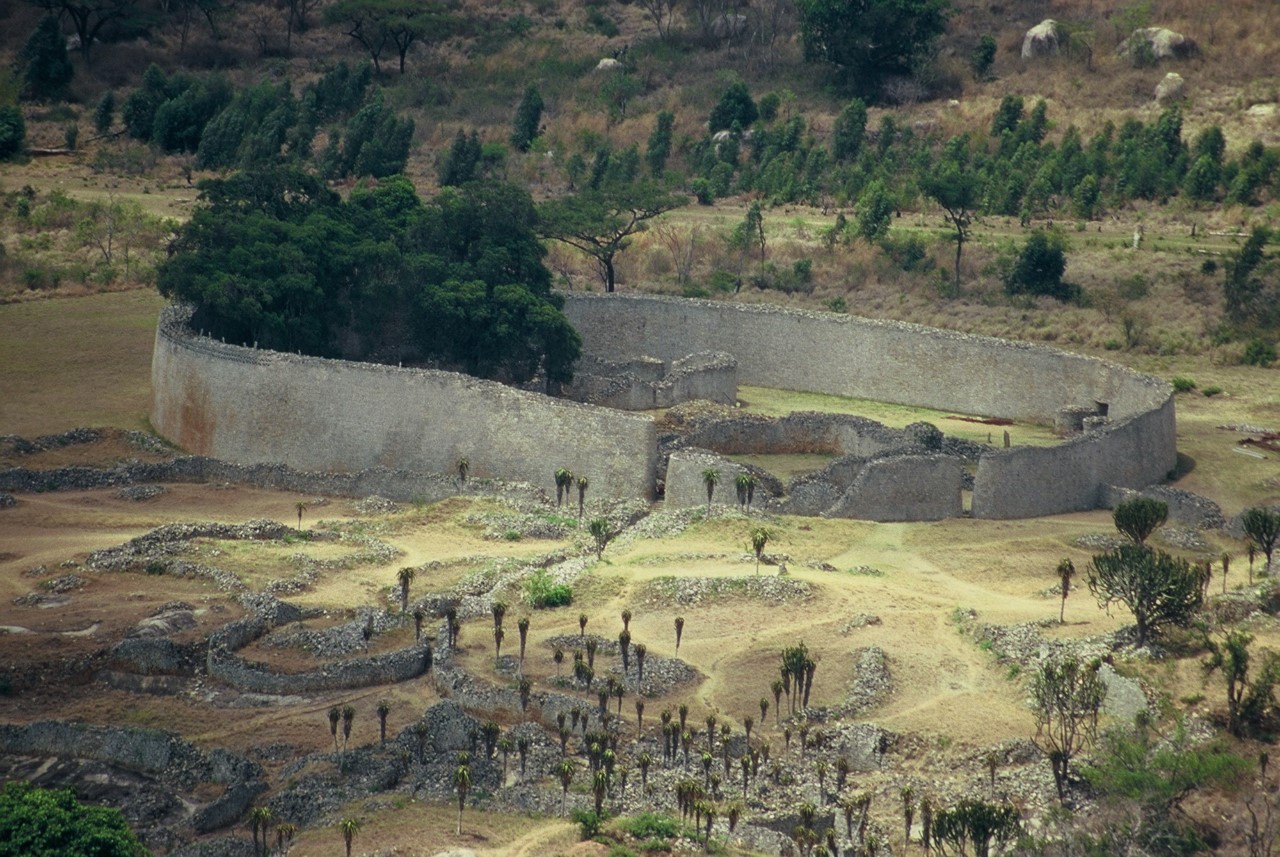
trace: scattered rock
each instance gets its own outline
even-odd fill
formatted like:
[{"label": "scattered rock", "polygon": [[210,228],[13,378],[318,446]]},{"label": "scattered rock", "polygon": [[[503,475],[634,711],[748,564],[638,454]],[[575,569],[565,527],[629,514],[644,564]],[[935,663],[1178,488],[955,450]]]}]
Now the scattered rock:
[{"label": "scattered rock", "polygon": [[741,14],[722,14],[711,20],[711,34],[717,39],[724,40],[738,37],[746,33],[748,29],[748,17]]},{"label": "scattered rock", "polygon": [[6,493],[0,493],[0,508],[9,508],[13,507],[17,504],[17,500],[12,494]]},{"label": "scattered rock", "polygon": [[623,65],[619,60],[612,58],[602,58],[597,64],[595,68],[595,72],[606,72],[611,73],[623,70]]},{"label": "scattered rock", "polygon": [[1057,54],[1060,49],[1060,36],[1058,23],[1051,19],[1046,19],[1027,31],[1022,44],[1021,53],[1022,58],[1026,59]]},{"label": "scattered rock", "polygon": [[734,598],[756,599],[775,604],[806,599],[813,593],[807,583],[784,577],[785,566],[780,566],[777,576],[766,575],[723,578],[700,578],[667,576],[655,578],[641,590],[641,598],[649,605],[664,604],[695,605],[708,600],[726,600]]},{"label": "scattered rock", "polygon": [[1103,702],[1103,711],[1122,723],[1132,724],[1137,716],[1148,711],[1148,701],[1139,682],[1120,676],[1109,664],[1103,663],[1099,670],[1099,676],[1106,687],[1106,695]]},{"label": "scattered rock", "polygon": [[1073,545],[1089,551],[1104,551],[1113,550],[1129,542],[1126,538],[1110,533],[1091,533],[1073,539]]},{"label": "scattered rock", "polygon": [[1155,89],[1155,100],[1162,104],[1180,100],[1184,97],[1185,81],[1182,76],[1171,71],[1158,83]]},{"label": "scattered rock", "polygon": [[144,501],[152,499],[166,492],[165,486],[159,485],[132,485],[122,487],[116,492],[116,496],[120,499],[134,501]]},{"label": "scattered rock", "polygon": [[353,504],[354,511],[361,515],[375,515],[394,514],[402,511],[402,507],[390,499],[376,495],[371,495]]},{"label": "scattered rock", "polygon": [[[853,653],[854,673],[850,691],[841,712],[845,716],[859,715],[880,704],[891,692],[891,680],[885,652],[878,647],[857,648]],[[878,625],[879,619],[871,616]]]},{"label": "scattered rock", "polygon": [[1151,27],[1136,30],[1116,48],[1116,55],[1127,57],[1134,61],[1148,58],[1152,60],[1173,59],[1185,59],[1195,56],[1198,52],[1198,45],[1194,40],[1168,28]]},{"label": "scattered rock", "polygon": [[845,637],[852,631],[856,629],[868,626],[882,624],[881,617],[871,614],[859,613],[854,616],[840,628],[840,634]]}]

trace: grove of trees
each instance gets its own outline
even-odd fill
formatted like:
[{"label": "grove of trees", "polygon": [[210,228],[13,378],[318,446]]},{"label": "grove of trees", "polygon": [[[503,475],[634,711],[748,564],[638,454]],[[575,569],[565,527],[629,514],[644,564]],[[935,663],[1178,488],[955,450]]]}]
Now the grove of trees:
[{"label": "grove of trees", "polygon": [[551,382],[568,381],[581,341],[562,314],[542,259],[544,251],[532,228],[537,216],[528,194],[513,186],[494,182],[448,189],[432,200],[421,201],[407,179],[395,178],[355,190],[345,202],[315,177],[288,168],[245,172],[201,184],[204,204],[182,229],[157,277],[161,293],[194,306],[193,326],[230,341],[286,351],[392,362],[427,362],[485,377],[524,382],[539,374]]}]

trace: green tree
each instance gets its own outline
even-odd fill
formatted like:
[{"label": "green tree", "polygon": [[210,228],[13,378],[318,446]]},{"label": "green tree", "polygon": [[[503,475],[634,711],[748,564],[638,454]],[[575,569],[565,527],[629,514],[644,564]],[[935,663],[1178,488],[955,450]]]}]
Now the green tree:
[{"label": "green tree", "polygon": [[105,135],[109,133],[113,124],[116,105],[115,91],[108,90],[96,101],[94,112],[94,125],[96,132],[100,135]]},{"label": "green tree", "polygon": [[1248,542],[1256,550],[1261,551],[1266,558],[1268,568],[1270,568],[1277,541],[1280,541],[1280,511],[1265,507],[1251,507],[1242,514],[1241,522]]},{"label": "green tree", "polygon": [[91,61],[91,49],[101,33],[107,26],[137,18],[142,11],[135,0],[33,0],[34,4],[60,19],[64,16],[70,19],[75,30],[81,55],[88,66]]},{"label": "green tree", "polygon": [[753,201],[749,206],[743,220],[735,229],[732,235],[730,244],[741,249],[745,254],[758,248],[759,254],[759,263],[762,271],[766,260],[767,243],[762,206],[759,201]]},{"label": "green tree", "polygon": [[671,150],[673,138],[675,114],[669,111],[661,111],[657,114],[655,127],[648,140],[646,149],[645,158],[652,175],[656,178],[661,177],[665,169]]},{"label": "green tree", "polygon": [[758,575],[759,573],[759,565],[763,556],[764,550],[771,538],[771,534],[768,529],[761,527],[757,527],[751,531],[750,538],[750,543],[756,559],[756,569]]},{"label": "green tree", "polygon": [[575,766],[572,760],[564,757],[556,768],[556,773],[562,788],[562,797],[561,812],[562,818],[566,813],[567,793],[572,783],[575,770]]},{"label": "green tree", "polygon": [[601,559],[604,550],[613,536],[606,518],[595,518],[588,524],[588,530],[593,540],[598,559]]},{"label": "green tree", "polygon": [[339,821],[338,827],[344,841],[346,857],[351,857],[353,842],[356,835],[362,828],[362,823],[359,819],[347,817]]},{"label": "green tree", "polygon": [[1186,625],[1200,608],[1203,595],[1199,579],[1189,562],[1139,544],[1125,544],[1111,551],[1094,556],[1088,568],[1088,586],[1102,608],[1115,603],[1122,603],[1133,613],[1137,626],[1137,647],[1144,646],[1151,635],[1168,625]]},{"label": "green tree", "polygon": [[1016,839],[1021,833],[1021,822],[1017,809],[1009,804],[994,804],[979,800],[964,799],[953,807],[936,812],[932,818],[932,835],[934,843],[942,855],[954,854],[965,855],[971,847],[975,857],[988,857],[994,842],[999,852],[1005,844]]},{"label": "green tree", "polygon": [[1192,853],[1207,849],[1181,810],[1181,803],[1198,789],[1231,788],[1249,775],[1254,763],[1234,754],[1217,742],[1192,741],[1181,720],[1169,734],[1160,734],[1145,724],[1136,730],[1114,729],[1105,733],[1094,755],[1094,765],[1084,766],[1082,772],[1103,803],[1122,813],[1109,827],[1099,844],[1104,853]]},{"label": "green tree", "polygon": [[1072,580],[1075,573],[1075,566],[1069,558],[1064,558],[1058,563],[1057,570],[1061,594],[1060,617],[1060,624],[1065,624],[1065,606],[1071,587]]},{"label": "green tree", "polygon": [[1228,731],[1240,739],[1257,733],[1274,714],[1276,685],[1280,678],[1280,657],[1273,652],[1267,653],[1259,669],[1250,676],[1252,656],[1249,647],[1254,638],[1241,630],[1230,630],[1218,639],[1205,634],[1203,643],[1209,655],[1203,663],[1206,674],[1221,671],[1226,687],[1228,714]]},{"label": "green tree", "polygon": [[701,476],[706,490],[708,509],[710,511],[715,488],[720,478],[720,474],[718,470],[714,468],[708,468],[703,470]]},{"label": "green tree", "polygon": [[62,99],[75,71],[67,55],[66,44],[58,18],[51,14],[42,18],[23,46],[19,54],[18,61],[28,97],[41,101],[49,101]]},{"label": "green tree", "polygon": [[1144,497],[1137,498],[1119,503],[1113,511],[1113,521],[1117,530],[1129,538],[1137,545],[1143,545],[1152,533],[1166,521],[1168,516],[1168,505],[1161,501]]},{"label": "green tree", "polygon": [[402,613],[408,613],[408,603],[410,587],[416,576],[416,570],[411,567],[402,567],[397,574],[397,579],[400,587],[401,609]]},{"label": "green tree", "polygon": [[1265,249],[1272,237],[1271,229],[1262,225],[1253,226],[1248,238],[1237,253],[1227,261],[1224,294],[1227,313],[1234,322],[1265,325],[1279,316],[1275,304],[1275,288],[1268,284],[1275,266],[1270,263]]},{"label": "green tree", "polygon": [[1014,95],[1005,95],[998,107],[992,123],[991,136],[999,137],[1006,132],[1016,132],[1023,116],[1024,110],[1024,101],[1022,97]]},{"label": "green tree", "polygon": [[885,76],[909,74],[915,61],[944,31],[950,8],[950,0],[796,0],[805,60],[827,64],[833,71],[838,84],[867,96],[876,97],[878,85]]},{"label": "green tree", "polygon": [[647,227],[647,222],[665,212],[680,206],[684,201],[653,182],[641,181],[623,185],[610,185],[547,201],[538,206],[538,227],[544,237],[566,243],[591,257],[597,265],[606,292],[614,292],[616,284],[615,258],[629,246],[635,234]]},{"label": "green tree", "polygon": [[1076,296],[1079,288],[1062,280],[1066,265],[1066,241],[1060,231],[1036,229],[1031,234],[1016,258],[1012,268],[1005,277],[1005,290],[1009,295],[1026,294],[1050,296],[1060,301],[1068,301]]},{"label": "green tree", "polygon": [[40,789],[18,779],[5,784],[0,791],[0,857],[145,857],[148,853],[131,830],[118,809],[80,804],[70,789],[54,790]]},{"label": "green tree", "polygon": [[385,745],[386,739],[386,730],[387,718],[391,710],[390,701],[383,699],[377,703],[376,709],[376,713],[379,720],[380,736],[380,745]]},{"label": "green tree", "polygon": [[279,167],[201,183],[203,204],[181,230],[172,254],[159,269],[160,292],[195,306],[194,325],[226,340],[287,351],[360,359],[379,353],[437,360],[475,375],[524,382],[541,372],[549,383],[569,380],[582,342],[560,311],[564,301],[551,292],[550,273],[541,262],[545,252],[531,228],[536,211],[526,192],[499,182],[447,190],[424,205],[406,179],[386,179],[375,188],[359,189],[344,203],[314,177]]},{"label": "green tree", "polygon": [[383,178],[403,172],[412,142],[415,124],[411,118],[398,116],[390,106],[384,105],[382,94],[379,90],[347,123],[344,130],[321,156],[321,171],[327,178],[343,178],[349,176]]},{"label": "green tree", "polygon": [[997,43],[992,36],[984,34],[970,56],[970,66],[975,78],[980,81],[988,79],[997,54]]},{"label": "green tree", "polygon": [[881,179],[875,179],[867,185],[859,196],[855,208],[857,219],[857,234],[869,243],[879,242],[887,236],[895,207],[895,202]]},{"label": "green tree", "polygon": [[956,248],[954,278],[956,292],[960,290],[962,249],[969,238],[972,220],[979,208],[982,195],[982,185],[980,176],[959,159],[953,158],[939,165],[937,169],[922,176],[920,182],[921,190],[942,208],[953,229]]},{"label": "green tree", "polygon": [[1087,663],[1077,657],[1065,656],[1046,659],[1039,667],[1032,681],[1031,690],[1036,719],[1036,734],[1032,740],[1049,759],[1060,800],[1065,799],[1071,761],[1096,738],[1099,712],[1106,694],[1106,688],[1098,674],[1100,662]]},{"label": "green tree", "polygon": [[398,57],[400,74],[404,74],[407,53],[414,44],[427,41],[438,41],[451,35],[459,26],[459,19],[444,3],[415,0],[340,0],[324,10],[325,21],[342,26],[346,34],[361,45],[369,52],[376,74],[381,74],[380,60],[387,50],[393,50]]},{"label": "green tree", "polygon": [[862,99],[856,98],[848,103],[837,116],[833,130],[832,154],[835,161],[844,162],[855,160],[861,153],[866,134],[867,110],[866,103]]},{"label": "green tree", "polygon": [[711,133],[731,129],[736,125],[741,129],[750,128],[758,118],[758,109],[745,82],[738,80],[729,86],[711,112],[709,119],[709,129]]},{"label": "green tree", "polygon": [[512,147],[522,152],[528,151],[532,143],[539,135],[544,102],[536,87],[531,84],[525,90],[514,117],[510,141]]}]

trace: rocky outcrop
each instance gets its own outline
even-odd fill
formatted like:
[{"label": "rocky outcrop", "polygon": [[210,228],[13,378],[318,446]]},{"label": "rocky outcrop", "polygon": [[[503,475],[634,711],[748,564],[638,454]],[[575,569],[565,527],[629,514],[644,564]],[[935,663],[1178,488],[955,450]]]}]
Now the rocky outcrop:
[{"label": "rocky outcrop", "polygon": [[1167,59],[1188,59],[1198,54],[1198,45],[1194,40],[1178,32],[1163,27],[1150,27],[1136,30],[1116,48],[1116,54],[1130,59],[1136,62],[1145,60],[1156,61]]},{"label": "rocky outcrop", "polygon": [[1024,37],[1021,50],[1022,59],[1029,59],[1057,54],[1061,48],[1063,39],[1058,23],[1051,19],[1047,19],[1028,30]]},{"label": "rocky outcrop", "polygon": [[1161,104],[1171,103],[1183,99],[1185,90],[1185,81],[1182,76],[1170,71],[1157,85],[1154,92],[1155,100]]}]

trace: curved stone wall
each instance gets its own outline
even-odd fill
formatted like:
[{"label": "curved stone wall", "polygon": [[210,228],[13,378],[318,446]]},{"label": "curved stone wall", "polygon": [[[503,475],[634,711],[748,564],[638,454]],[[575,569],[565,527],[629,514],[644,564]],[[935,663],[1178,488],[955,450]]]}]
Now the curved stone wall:
[{"label": "curved stone wall", "polygon": [[784,309],[772,306],[640,296],[566,293],[565,313],[582,335],[584,352],[617,357],[643,353],[666,360],[697,350],[723,351],[737,358],[739,383],[865,398],[959,412],[1052,424],[1062,409],[1105,410],[1108,421],[1098,429],[1055,447],[992,450],[980,459],[973,496],[972,515],[991,518],[1025,517],[1096,508],[1104,485],[1139,487],[1163,480],[1176,463],[1175,422],[1172,388],[1163,381],[1096,359],[1029,344],[927,328],[911,324]]},{"label": "curved stone wall", "polygon": [[589,477],[592,496],[625,497],[652,496],[656,455],[656,431],[651,418],[558,400],[459,374],[299,356],[224,344],[189,331],[183,309],[171,307],[163,311],[157,330],[152,369],[152,424],[159,433],[190,452],[243,464],[277,463],[301,470],[349,472],[379,467],[452,474],[460,457],[468,457],[472,476],[547,484],[558,466]]},{"label": "curved stone wall", "polygon": [[[585,353],[619,360],[646,354],[668,362],[697,351],[725,352],[736,358],[739,383],[833,394],[1051,424],[1066,409],[1106,413],[1107,419],[1087,433],[1055,447],[990,450],[978,463],[971,514],[991,518],[1024,517],[1095,508],[1108,484],[1136,489],[1162,480],[1176,464],[1174,404],[1169,384],[1104,361],[1028,344],[891,322],[755,305],[644,296],[566,293],[565,313],[583,337]],[[457,374],[296,356],[219,343],[188,331],[182,311],[171,307],[161,315],[153,362],[153,425],[161,434],[192,452],[247,464],[274,462],[305,470],[349,472],[379,466],[451,474],[459,457],[469,457],[473,474],[546,485],[557,466],[588,475],[595,496],[653,496],[657,436],[651,418],[548,398]]]}]

